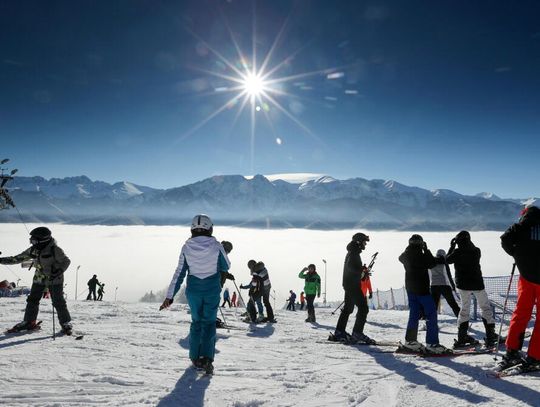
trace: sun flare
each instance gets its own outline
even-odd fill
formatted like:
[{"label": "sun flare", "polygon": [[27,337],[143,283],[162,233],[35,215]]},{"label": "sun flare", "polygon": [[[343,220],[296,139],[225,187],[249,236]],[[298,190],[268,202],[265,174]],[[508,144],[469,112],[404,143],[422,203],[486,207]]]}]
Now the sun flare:
[{"label": "sun flare", "polygon": [[258,97],[264,92],[265,88],[265,82],[261,76],[253,73],[248,73],[243,79],[243,88],[245,92],[249,95],[253,97]]}]

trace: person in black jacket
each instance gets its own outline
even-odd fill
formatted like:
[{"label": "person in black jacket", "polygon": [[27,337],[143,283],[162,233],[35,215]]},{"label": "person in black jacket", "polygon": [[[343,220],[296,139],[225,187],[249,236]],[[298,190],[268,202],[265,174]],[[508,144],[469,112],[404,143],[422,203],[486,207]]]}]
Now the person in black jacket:
[{"label": "person in black jacket", "polygon": [[480,263],[481,251],[472,243],[469,231],[460,231],[452,241],[446,260],[448,264],[454,264],[456,285],[459,291],[461,299],[461,309],[458,318],[458,338],[454,346],[459,347],[477,344],[479,342],[468,334],[470,310],[470,304],[473,296],[475,297],[481,310],[482,318],[486,333],[485,344],[489,347],[494,346],[497,342],[498,336],[495,332],[495,322],[491,305],[485,289]]},{"label": "person in black jacket", "polygon": [[[516,307],[513,313],[506,342],[507,351],[502,363],[502,368],[521,362],[520,351],[522,347],[526,328],[531,318],[533,308],[536,302],[537,312],[540,305],[540,209],[535,206],[530,206],[523,211],[520,221],[509,228],[501,237],[501,243],[504,250],[513,257],[520,273],[518,284],[518,297]],[[540,320],[537,315],[532,335],[529,344],[526,365],[540,365]]]},{"label": "person in black jacket", "polygon": [[96,295],[96,288],[101,284],[97,278],[97,275],[93,275],[93,277],[87,282],[88,288],[88,295],[86,299],[86,300],[90,300],[93,298],[94,302],[95,301],[97,300]]},{"label": "person in black jacket", "polygon": [[[343,274],[343,286],[345,293],[344,304],[333,336],[335,340],[347,342],[355,342],[374,343],[376,342],[363,333],[364,327],[369,309],[366,299],[361,290],[361,279],[366,276],[367,270],[361,260],[360,253],[365,249],[366,245],[369,240],[368,236],[362,233],[357,233],[353,235],[352,240],[347,246],[347,254],[345,258]],[[356,305],[358,308],[354,327],[351,335],[346,332],[346,328],[349,316],[353,311]]]},{"label": "person in black jacket", "polygon": [[[426,243],[420,235],[414,233],[409,240],[409,244],[403,253],[399,257],[399,261],[404,265],[405,271],[405,286],[407,293],[409,305],[409,318],[406,331],[404,347],[413,351],[426,351],[432,353],[443,353],[447,351],[445,347],[439,344],[437,313],[435,302],[430,292],[430,281],[428,269],[433,268],[438,262],[427,247]],[[426,336],[426,347],[419,343],[417,339],[419,321],[422,309],[426,320],[427,331]]]}]

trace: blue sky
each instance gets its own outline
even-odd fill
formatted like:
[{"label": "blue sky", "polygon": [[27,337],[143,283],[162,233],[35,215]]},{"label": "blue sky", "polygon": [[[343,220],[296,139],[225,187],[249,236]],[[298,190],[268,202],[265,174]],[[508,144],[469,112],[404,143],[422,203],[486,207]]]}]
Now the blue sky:
[{"label": "blue sky", "polygon": [[[302,1],[123,1],[41,1],[0,2],[0,156],[10,158],[21,174],[54,177],[82,175],[110,182],[124,180],[161,188],[179,186],[217,174],[304,172],[326,173],[338,178],[360,177],[389,179],[426,188],[449,188],[462,193],[493,192],[504,197],[540,196],[538,156],[540,152],[540,7],[537,2],[400,1],[382,2],[306,0]],[[238,84],[223,77],[239,77],[235,69],[243,71],[233,38],[250,66],[255,35],[256,65],[258,69],[283,28],[267,66],[266,72],[286,60],[268,79],[282,79],[280,86],[267,84],[267,93],[273,101],[262,95],[253,128],[250,100],[240,112],[241,100],[200,126],[203,121],[239,92],[229,91]]]}]

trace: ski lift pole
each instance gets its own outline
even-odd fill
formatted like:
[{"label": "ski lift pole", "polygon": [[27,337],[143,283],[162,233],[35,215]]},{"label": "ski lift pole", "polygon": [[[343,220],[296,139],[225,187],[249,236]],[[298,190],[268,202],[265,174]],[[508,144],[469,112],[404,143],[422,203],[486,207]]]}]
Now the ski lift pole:
[{"label": "ski lift pole", "polygon": [[117,293],[118,287],[116,287],[115,290],[115,298],[114,300],[116,303],[117,299]]}]

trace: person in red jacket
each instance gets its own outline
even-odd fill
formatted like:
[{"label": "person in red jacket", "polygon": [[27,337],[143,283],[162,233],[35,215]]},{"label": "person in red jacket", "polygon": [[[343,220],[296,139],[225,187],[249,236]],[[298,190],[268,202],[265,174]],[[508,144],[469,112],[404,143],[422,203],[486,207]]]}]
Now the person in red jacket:
[{"label": "person in red jacket", "polygon": [[305,305],[305,294],[303,290],[300,295],[300,310],[303,310]]},{"label": "person in red jacket", "polygon": [[516,307],[512,316],[506,342],[507,352],[498,368],[502,369],[524,362],[525,367],[540,368],[540,320],[537,316],[532,335],[529,344],[527,358],[523,362],[520,353],[524,341],[525,331],[531,318],[533,308],[536,302],[537,311],[540,306],[540,209],[535,206],[530,206],[523,211],[519,222],[511,226],[501,237],[501,244],[504,250],[513,257],[520,274],[518,285],[518,297]]}]

